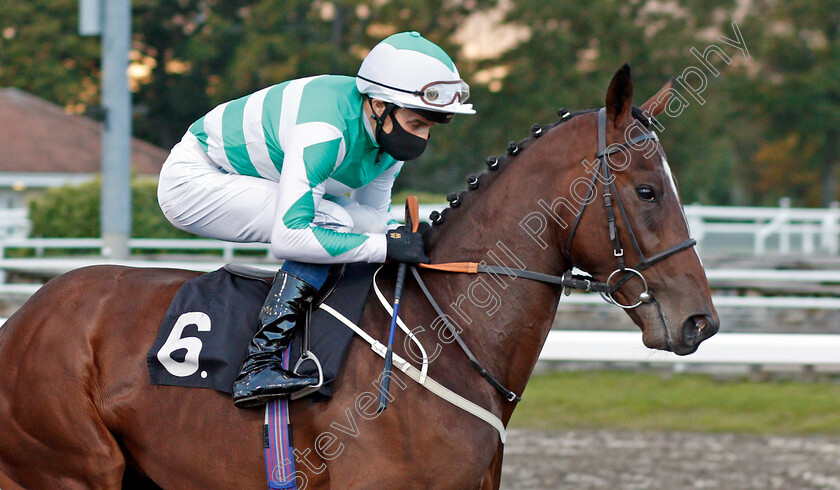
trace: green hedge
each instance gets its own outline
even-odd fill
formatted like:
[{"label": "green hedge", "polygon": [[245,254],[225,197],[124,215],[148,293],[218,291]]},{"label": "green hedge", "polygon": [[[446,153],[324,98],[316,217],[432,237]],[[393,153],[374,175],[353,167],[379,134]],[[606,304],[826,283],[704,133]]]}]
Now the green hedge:
[{"label": "green hedge", "polygon": [[[97,178],[93,181],[74,186],[68,185],[47,190],[42,196],[29,202],[29,218],[32,224],[30,236],[35,237],[66,238],[91,238],[100,237],[100,207],[101,179]],[[193,235],[179,230],[169,223],[158,206],[156,192],[157,185],[155,180],[147,178],[133,178],[131,183],[132,201],[132,227],[131,236],[137,238],[197,238]]]},{"label": "green hedge", "polygon": [[[29,215],[32,225],[30,236],[35,237],[64,238],[91,238],[100,237],[100,207],[101,179],[97,179],[80,185],[70,185],[49,189],[41,196],[29,202]],[[196,236],[179,230],[169,223],[159,208],[156,191],[157,185],[155,180],[148,178],[133,178],[131,183],[132,191],[132,227],[131,236],[135,238],[197,238]],[[406,195],[417,195],[421,203],[429,203],[436,204],[445,202],[445,196],[409,190],[405,190],[393,195],[393,206],[403,206]]]}]

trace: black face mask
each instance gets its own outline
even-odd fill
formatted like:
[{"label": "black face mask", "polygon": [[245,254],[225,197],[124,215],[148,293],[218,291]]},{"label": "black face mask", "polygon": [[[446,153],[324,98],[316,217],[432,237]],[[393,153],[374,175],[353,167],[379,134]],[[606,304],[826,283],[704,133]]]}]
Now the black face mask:
[{"label": "black face mask", "polygon": [[[394,115],[393,109],[397,106],[389,102],[382,116],[373,116],[377,123],[375,134],[377,142],[384,151],[394,158],[398,160],[406,161],[415,159],[421,155],[425,149],[427,143],[427,139],[419,137],[405,130],[398,122]],[[390,117],[392,124],[392,129],[390,133],[385,133],[382,128],[385,117]]]}]

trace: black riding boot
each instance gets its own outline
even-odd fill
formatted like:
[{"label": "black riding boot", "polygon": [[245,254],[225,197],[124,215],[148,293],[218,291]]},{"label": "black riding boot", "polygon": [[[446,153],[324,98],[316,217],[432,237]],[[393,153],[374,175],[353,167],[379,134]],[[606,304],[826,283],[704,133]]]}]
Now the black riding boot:
[{"label": "black riding boot", "polygon": [[299,321],[304,321],[305,315],[317,292],[315,288],[304,281],[281,270],[277,274],[260,315],[261,328],[254,337],[249,347],[249,353],[234,383],[234,404],[240,408],[254,407],[265,404],[270,398],[290,394],[308,386],[319,383],[317,378],[300,376],[282,368],[282,353],[291,341],[294,329]]}]

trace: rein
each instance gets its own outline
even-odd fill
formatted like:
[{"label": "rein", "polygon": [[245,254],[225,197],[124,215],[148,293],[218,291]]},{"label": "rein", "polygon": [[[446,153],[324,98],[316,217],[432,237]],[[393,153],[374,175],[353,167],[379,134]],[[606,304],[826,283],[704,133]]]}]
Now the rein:
[{"label": "rein", "polygon": [[473,262],[450,262],[452,263],[428,264],[418,264],[420,268],[446,272],[463,273],[486,273],[510,276],[515,278],[520,277],[545,283],[562,286],[567,293],[574,289],[592,292],[610,293],[612,288],[608,283],[598,281],[592,277],[572,274],[569,270],[560,276],[552,275],[528,270],[495,265],[480,264]]},{"label": "rein", "polygon": [[[601,108],[598,113],[598,172],[593,172],[588,194],[577,214],[566,243],[566,256],[571,269],[571,246],[582,216],[596,189],[596,182],[600,176],[604,185],[604,204],[607,214],[607,225],[618,267],[602,282],[588,276],[573,275],[570,270],[559,276],[521,269],[471,262],[457,262],[434,264],[418,264],[419,268],[446,272],[475,274],[486,273],[518,277],[561,286],[566,296],[574,289],[600,293],[606,302],[624,309],[632,309],[653,300],[642,271],[680,252],[696,245],[696,240],[691,238],[646,257],[642,251],[620,198],[607,160],[610,155],[647,140],[659,141],[654,132],[645,133],[619,144],[606,145],[606,108]],[[509,402],[518,402],[522,398],[500,384],[480,363],[465,343],[433,297],[423,281],[416,267],[412,266],[411,271],[422,291],[455,340],[481,375]],[[625,306],[612,297],[616,291],[633,277],[639,277],[645,287],[635,304]],[[618,209],[634,249],[641,259],[633,268],[626,267],[623,248],[618,234],[614,204]],[[617,282],[613,283],[612,278],[623,273]]]}]

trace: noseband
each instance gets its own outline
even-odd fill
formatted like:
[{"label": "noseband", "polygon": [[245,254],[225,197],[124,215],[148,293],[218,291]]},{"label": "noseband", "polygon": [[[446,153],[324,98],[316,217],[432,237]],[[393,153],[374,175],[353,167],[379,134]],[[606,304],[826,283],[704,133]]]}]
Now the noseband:
[{"label": "noseband", "polygon": [[[589,186],[589,192],[578,212],[566,242],[565,253],[571,266],[571,248],[579,223],[587,205],[592,201],[599,174],[604,187],[604,205],[607,215],[608,232],[613,248],[613,254],[616,258],[617,267],[608,277],[600,293],[607,302],[624,309],[633,309],[654,299],[641,272],[653,265],[673,255],[696,245],[696,240],[691,238],[650,256],[646,257],[640,247],[616,188],[608,160],[610,155],[647,140],[652,140],[658,143],[658,139],[654,133],[648,132],[619,144],[606,145],[606,108],[601,108],[598,113],[598,170],[592,172],[593,176]],[[616,225],[616,215],[614,207],[618,208],[633,247],[641,260],[632,268],[626,267],[623,250]],[[642,281],[644,288],[635,304],[625,305],[618,302],[613,296],[618,289],[633,277],[637,277]],[[619,278],[617,282],[611,282],[615,276]]]}]

